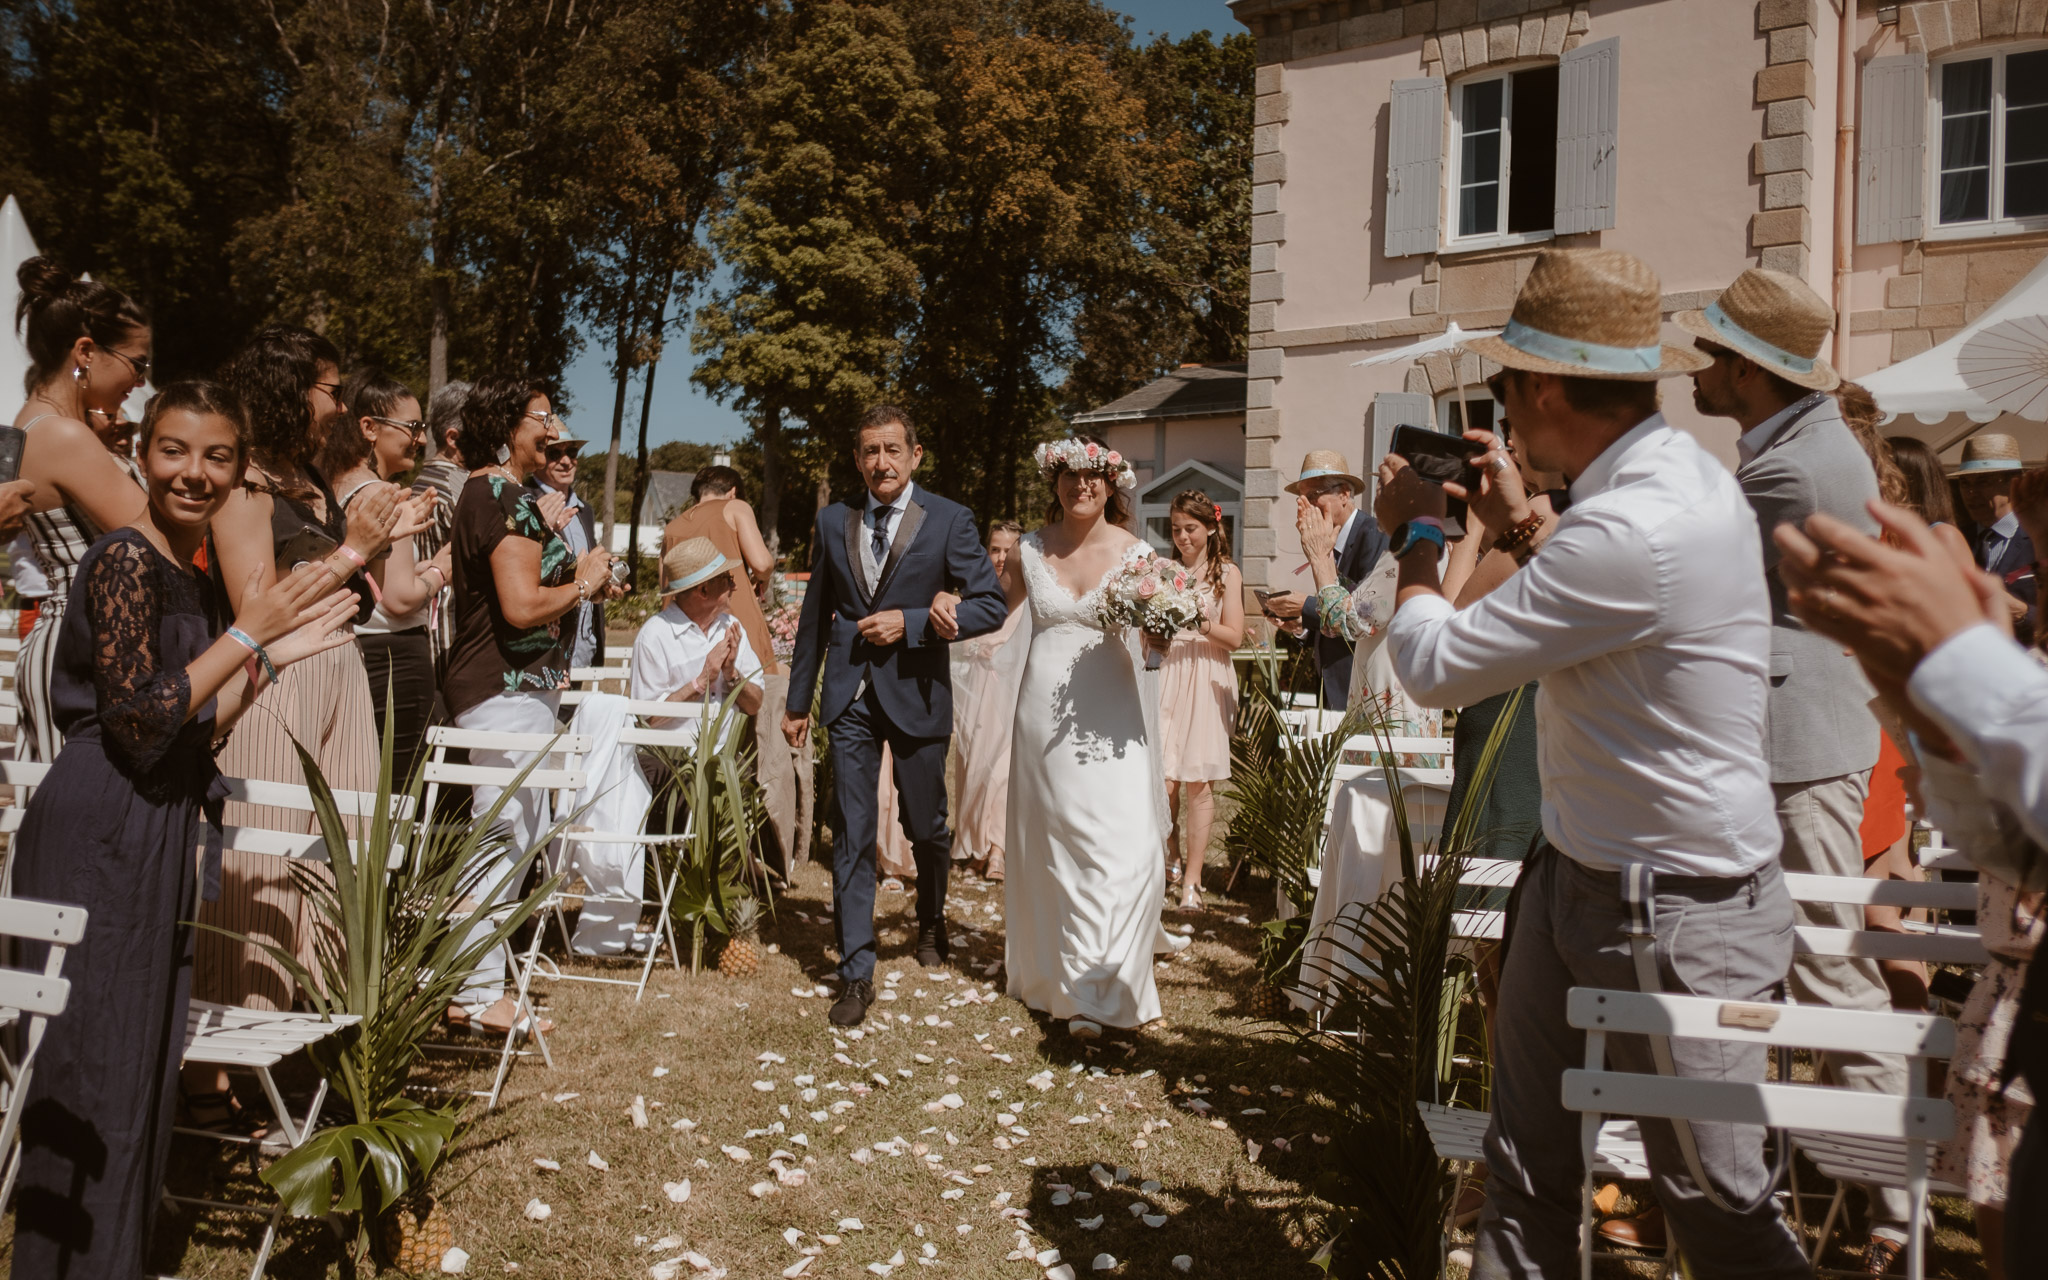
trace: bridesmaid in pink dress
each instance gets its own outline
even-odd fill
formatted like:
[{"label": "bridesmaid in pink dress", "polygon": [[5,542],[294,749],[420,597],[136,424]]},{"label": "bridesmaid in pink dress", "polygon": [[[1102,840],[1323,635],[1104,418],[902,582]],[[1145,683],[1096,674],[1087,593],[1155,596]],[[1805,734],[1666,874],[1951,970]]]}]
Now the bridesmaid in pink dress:
[{"label": "bridesmaid in pink dress", "polygon": [[1201,875],[1214,820],[1214,783],[1228,779],[1237,690],[1231,654],[1245,633],[1241,575],[1230,557],[1220,509],[1202,490],[1187,490],[1175,497],[1170,509],[1170,533],[1179,560],[1206,589],[1202,594],[1203,616],[1195,629],[1181,632],[1171,642],[1161,668],[1160,725],[1163,770],[1169,804],[1184,861],[1184,870],[1177,874],[1172,860],[1173,835],[1168,840],[1168,882],[1181,884],[1180,910],[1202,910]]},{"label": "bridesmaid in pink dress", "polygon": [[[955,766],[955,859],[966,861],[989,882],[1003,881],[1012,736],[1025,646],[1010,644],[1028,610],[1014,609],[999,631],[954,646]],[[1000,520],[990,525],[988,548],[993,567],[1000,578],[1023,533],[1016,521]]]}]

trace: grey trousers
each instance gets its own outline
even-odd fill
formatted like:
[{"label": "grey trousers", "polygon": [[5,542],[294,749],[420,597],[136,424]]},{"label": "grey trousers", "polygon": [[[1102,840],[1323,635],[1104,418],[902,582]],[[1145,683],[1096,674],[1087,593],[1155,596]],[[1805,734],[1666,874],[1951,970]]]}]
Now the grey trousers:
[{"label": "grey trousers", "polygon": [[[1574,986],[1637,990],[1618,875],[1592,870],[1545,846],[1524,870],[1503,968],[1496,1030],[1493,1113],[1486,1141],[1487,1201],[1477,1231],[1473,1280],[1529,1276],[1565,1280],[1578,1275],[1578,1228],[1581,1180],[1580,1115],[1562,1106],[1561,1072],[1584,1064],[1584,1034],[1566,1025],[1566,993]],[[1665,991],[1748,1001],[1768,1000],[1783,980],[1791,958],[1793,912],[1778,868],[1739,879],[1658,877],[1655,907],[1656,957]],[[1670,1121],[1642,1119],[1641,1127],[1658,1202],[1695,1278],[1810,1277],[1811,1271],[1774,1198],[1740,1217],[1714,1208],[1689,1176]],[[1704,1170],[1724,1199],[1740,1205],[1757,1198],[1768,1180],[1761,1127],[1695,1123],[1693,1130]],[[1678,1075],[1691,1078],[1761,1082],[1767,1063],[1764,1047],[1675,1038],[1669,1043]],[[1655,1072],[1647,1039],[1616,1035],[1607,1040],[1607,1063],[1619,1070]]]},{"label": "grey trousers", "polygon": [[[1868,787],[1867,774],[1853,774],[1809,782],[1773,785],[1783,838],[1781,865],[1785,872],[1854,877],[1864,875],[1860,830]],[[1867,1011],[1890,1011],[1890,993],[1875,960],[1800,954],[1794,957],[1788,986],[1796,1002]],[[1841,1088],[1902,1096],[1907,1091],[1908,1071],[1903,1056],[1837,1052],[1823,1054],[1820,1065]],[[1869,1187],[1869,1224],[1904,1230],[1912,1208],[1905,1189]],[[1853,904],[1795,903],[1800,924],[1826,928],[1862,929],[1863,909]]]}]

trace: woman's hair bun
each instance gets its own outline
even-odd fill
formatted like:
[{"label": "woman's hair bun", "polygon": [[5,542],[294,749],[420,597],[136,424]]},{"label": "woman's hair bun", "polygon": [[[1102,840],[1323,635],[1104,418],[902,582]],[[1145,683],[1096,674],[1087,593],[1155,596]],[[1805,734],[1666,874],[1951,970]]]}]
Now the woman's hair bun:
[{"label": "woman's hair bun", "polygon": [[61,295],[76,282],[76,277],[48,255],[39,255],[21,262],[17,272],[17,281],[21,296],[21,308],[25,311],[32,310],[47,300]]}]

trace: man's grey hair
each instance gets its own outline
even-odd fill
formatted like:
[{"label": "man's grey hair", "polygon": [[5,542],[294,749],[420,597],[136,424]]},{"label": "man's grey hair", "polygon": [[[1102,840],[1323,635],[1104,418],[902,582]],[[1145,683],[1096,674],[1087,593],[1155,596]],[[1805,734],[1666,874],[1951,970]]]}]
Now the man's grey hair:
[{"label": "man's grey hair", "polygon": [[427,416],[430,457],[439,457],[445,452],[444,443],[451,429],[460,432],[463,409],[473,385],[467,381],[456,380],[446,383],[432,395]]}]

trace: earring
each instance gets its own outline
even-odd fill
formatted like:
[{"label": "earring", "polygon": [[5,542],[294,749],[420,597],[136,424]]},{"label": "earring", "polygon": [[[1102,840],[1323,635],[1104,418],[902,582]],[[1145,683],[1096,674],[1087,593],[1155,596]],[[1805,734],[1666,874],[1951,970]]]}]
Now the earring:
[{"label": "earring", "polygon": [[72,374],[75,388],[82,390],[83,380],[85,374],[85,370],[84,366],[75,364]]}]

